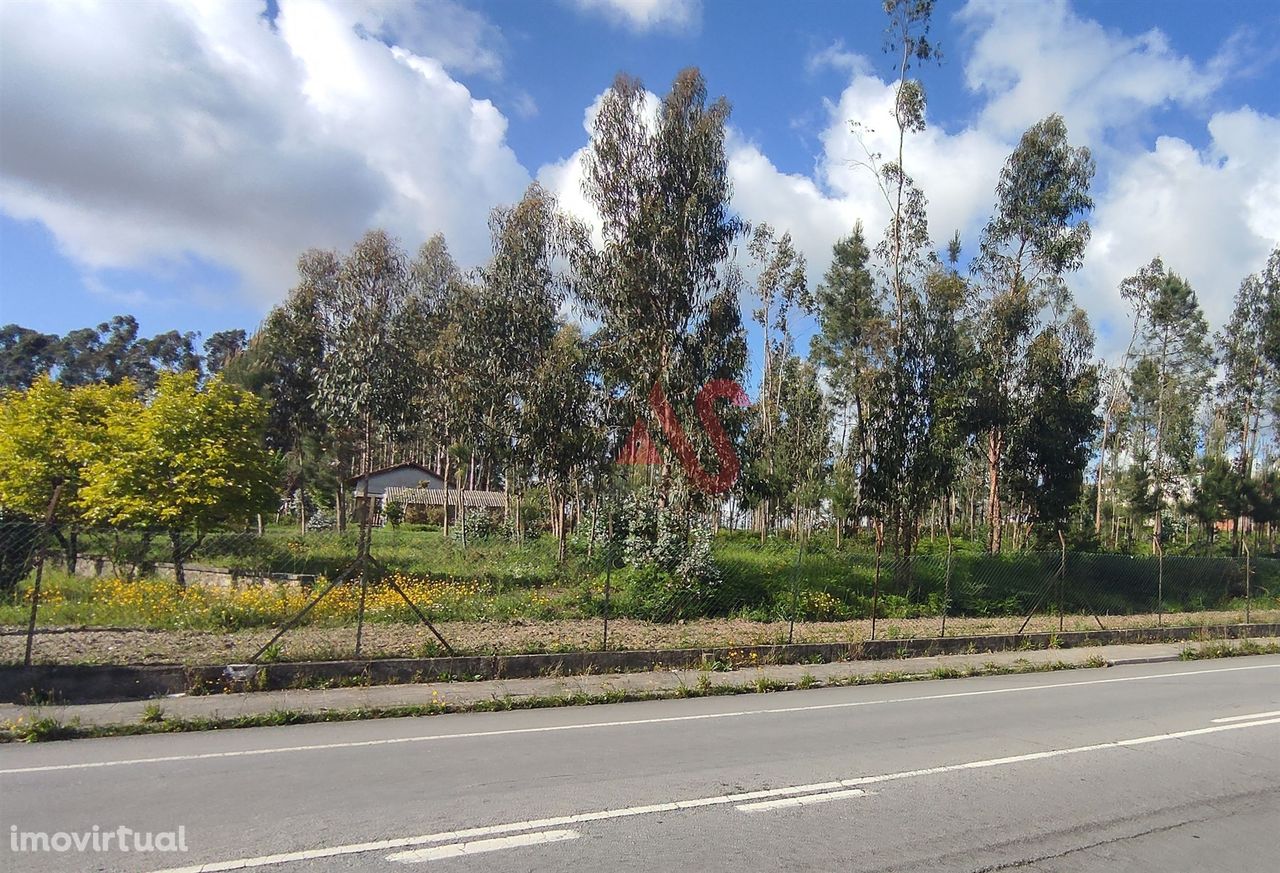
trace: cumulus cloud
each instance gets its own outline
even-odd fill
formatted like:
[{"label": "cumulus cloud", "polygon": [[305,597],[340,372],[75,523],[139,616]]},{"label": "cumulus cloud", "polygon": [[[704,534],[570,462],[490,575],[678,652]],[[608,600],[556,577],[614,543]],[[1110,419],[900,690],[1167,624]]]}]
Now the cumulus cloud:
[{"label": "cumulus cloud", "polygon": [[1169,268],[1189,278],[1212,325],[1221,326],[1228,318],[1240,279],[1259,268],[1280,240],[1280,165],[1273,144],[1280,140],[1280,119],[1245,109],[1215,114],[1208,123],[1211,144],[1201,152],[1177,137],[1160,137],[1153,149],[1129,156],[1115,167],[1105,192],[1099,197],[1094,218],[1095,233],[1079,283],[1095,321],[1120,324],[1128,317],[1116,290],[1120,281],[1159,254]]},{"label": "cumulus cloud", "polygon": [[1078,16],[1065,0],[1033,4],[1001,3],[996,0],[970,0],[959,15],[974,39],[973,49],[965,64],[965,80],[970,89],[987,98],[981,124],[1007,137],[1014,137],[1049,111],[1062,113],[1074,137],[1093,146],[1109,128],[1128,128],[1138,121],[1138,114],[1166,105],[1197,106],[1222,84],[1226,70],[1219,58],[1200,65],[1175,51],[1159,29],[1132,36],[1106,29],[1096,21]]},{"label": "cumulus cloud", "polygon": [[872,64],[864,55],[848,50],[842,40],[838,40],[810,54],[806,61],[806,69],[811,74],[826,69],[833,69],[851,74],[855,73],[864,74],[870,71]]},{"label": "cumulus cloud", "polygon": [[412,244],[443,230],[462,259],[480,260],[487,246],[486,214],[491,205],[515,200],[530,178],[505,142],[506,117],[451,77],[442,62],[371,35],[374,18],[367,7],[285,0],[273,24],[249,4],[5,5],[0,13],[0,116],[0,208],[18,218],[39,220],[51,230],[65,254],[88,268],[155,268],[193,258],[238,271],[247,291],[264,300],[278,298],[293,281],[292,263],[307,246],[347,246],[367,227],[383,225]]},{"label": "cumulus cloud", "polygon": [[[292,284],[294,258],[308,246],[346,247],[367,227],[385,226],[411,246],[440,230],[463,263],[480,263],[488,253],[487,213],[491,206],[515,201],[534,174],[571,212],[599,227],[582,190],[583,147],[530,173],[507,145],[507,117],[454,78],[465,73],[501,80],[504,42],[487,20],[449,0],[283,0],[274,22],[250,5],[189,2],[84,6],[0,3],[0,210],[48,226],[66,255],[89,270],[88,285],[100,284],[93,271],[138,267],[162,275],[191,260],[236,273],[261,302],[277,298]],[[970,253],[991,207],[999,170],[1023,130],[1049,112],[1063,113],[1075,142],[1090,144],[1099,156],[1093,241],[1072,286],[1101,329],[1101,351],[1112,352],[1125,315],[1117,283],[1157,253],[1194,282],[1214,326],[1222,325],[1241,277],[1258,269],[1280,237],[1280,118],[1222,102],[1236,38],[1202,64],[1178,53],[1157,30],[1135,35],[1108,30],[1072,11],[1065,2],[1011,5],[974,0],[959,15],[972,40],[972,52],[954,56],[978,102],[970,118],[908,137],[904,162],[928,196],[931,228],[939,245],[958,229]],[[869,153],[894,154],[893,87],[838,41],[812,54],[808,68],[842,70],[845,85],[822,108],[812,171],[783,173],[760,145],[731,128],[727,149],[736,209],[747,219],[791,231],[815,282],[829,264],[831,244],[861,219],[873,243],[886,225],[887,207],[867,164]],[[698,24],[698,3],[629,3],[577,0],[636,29]],[[1170,106],[1205,125],[1206,145],[1146,134],[1144,121]],[[518,92],[513,111],[531,115],[537,106]],[[599,102],[584,109],[584,144]]]},{"label": "cumulus cloud", "polygon": [[657,30],[687,30],[699,27],[701,16],[701,0],[571,0],[573,5],[584,12],[600,14],[612,22],[638,32]]},{"label": "cumulus cloud", "polygon": [[[1212,143],[1202,152],[1178,138],[1162,137],[1151,147],[1108,148],[1095,186],[1094,236],[1081,272],[1071,278],[1071,286],[1100,329],[1099,352],[1113,355],[1123,338],[1126,313],[1117,289],[1120,281],[1159,253],[1198,288],[1211,324],[1219,327],[1228,317],[1233,293],[1244,274],[1258,269],[1280,237],[1280,162],[1273,144],[1280,140],[1280,120],[1249,109],[1214,114],[1206,125]],[[897,141],[892,119],[894,87],[858,64],[849,64],[850,78],[838,98],[827,103],[813,170],[808,174],[782,172],[759,146],[731,128],[727,149],[735,209],[746,219],[789,231],[809,264],[810,282],[817,282],[830,262],[832,244],[861,220],[871,243],[878,240],[888,219],[888,207],[868,166],[870,155],[895,156]],[[999,172],[1024,128],[1054,109],[1073,115],[1098,138],[1132,119],[1135,108],[1129,97],[1140,88],[1115,86],[1111,101],[1087,94],[1056,104],[1039,105],[1040,114],[1010,126],[992,106],[1000,103],[999,94],[984,105],[971,124],[954,129],[933,125],[907,139],[904,162],[928,197],[931,231],[939,248],[957,230],[971,253],[992,208]],[[538,171],[540,181],[559,196],[565,208],[594,224],[597,218],[581,193],[583,149]],[[1139,79],[1149,79],[1172,62],[1169,54],[1151,58],[1152,69],[1130,64]],[[600,98],[583,115],[587,133]],[[1056,7],[1046,8],[1047,21],[1055,22]],[[838,60],[842,49],[834,45],[827,53]],[[861,122],[856,136],[851,122]]]},{"label": "cumulus cloud", "polygon": [[[1065,115],[1074,143],[1090,145],[1099,156],[1100,171],[1094,185],[1093,238],[1082,269],[1069,283],[1099,328],[1099,352],[1113,356],[1123,338],[1126,312],[1118,291],[1119,281],[1158,254],[1196,286],[1212,326],[1221,326],[1229,315],[1233,294],[1243,276],[1260,268],[1280,236],[1280,120],[1247,107],[1210,114],[1205,127],[1211,141],[1203,151],[1176,137],[1160,137],[1148,148],[1134,132],[1149,114],[1171,104],[1200,111],[1217,95],[1233,62],[1226,54],[1235,38],[1211,61],[1199,65],[1174,51],[1157,30],[1134,37],[1112,32],[1071,12],[1066,3],[1001,5],[975,0],[960,15],[977,36],[974,51],[965,61],[965,77],[982,101],[969,124],[951,129],[932,124],[923,133],[908,136],[904,164],[928,196],[931,232],[939,246],[957,230],[971,253],[992,207],[999,171],[1025,129],[1052,111]],[[829,265],[831,244],[860,218],[873,244],[881,234],[889,213],[867,164],[869,154],[893,155],[897,147],[891,116],[894,88],[835,44],[810,58],[811,69],[846,64],[850,81],[828,107],[812,174],[782,174],[757,146],[736,136],[730,140],[730,169],[735,185],[735,205],[745,217],[791,230],[809,261],[811,282]]]},{"label": "cumulus cloud", "polygon": [[500,30],[482,15],[451,0],[346,0],[345,7],[359,28],[391,45],[398,45],[420,56],[432,57],[448,70],[463,74],[481,74],[496,78],[502,73],[505,42]]}]

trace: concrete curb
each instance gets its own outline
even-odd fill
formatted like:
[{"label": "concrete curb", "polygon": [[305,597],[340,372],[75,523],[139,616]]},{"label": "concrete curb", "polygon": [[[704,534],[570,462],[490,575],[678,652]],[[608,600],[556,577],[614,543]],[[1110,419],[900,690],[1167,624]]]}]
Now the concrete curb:
[{"label": "concrete curb", "polygon": [[1177,655],[1164,656],[1110,659],[1106,662],[1110,667],[1120,666],[1178,662],[1182,660],[1181,656]]},{"label": "concrete curb", "polygon": [[716,663],[788,664],[890,659],[925,656],[1124,644],[1198,641],[1280,636],[1280,624],[1232,625],[1111,630],[807,644],[544,654],[275,663],[255,665],[70,665],[0,666],[0,702],[94,703],[136,700],[190,692],[261,691],[322,686],[354,681],[370,685],[416,683],[435,680],[482,680],[650,671],[657,669],[697,669]]}]

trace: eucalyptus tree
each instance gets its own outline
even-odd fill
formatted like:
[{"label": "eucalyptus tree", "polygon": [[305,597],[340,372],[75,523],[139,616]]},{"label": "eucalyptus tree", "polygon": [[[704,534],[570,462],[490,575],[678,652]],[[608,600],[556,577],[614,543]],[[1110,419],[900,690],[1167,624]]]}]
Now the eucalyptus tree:
[{"label": "eucalyptus tree", "polygon": [[56,364],[62,339],[56,335],[48,334],[11,323],[0,328],[0,391],[11,390],[24,390],[32,386],[40,376],[48,374]]},{"label": "eucalyptus tree", "polygon": [[205,369],[208,375],[217,375],[223,372],[235,358],[244,352],[247,345],[247,332],[243,329],[230,329],[213,333],[203,344]]},{"label": "eucalyptus tree", "polygon": [[[1280,307],[1280,249],[1275,249],[1263,271],[1244,279],[1236,295],[1232,315],[1222,331],[1216,337],[1217,360],[1221,367],[1221,378],[1217,387],[1218,415],[1224,426],[1227,445],[1235,448],[1235,471],[1244,490],[1251,483],[1260,446],[1260,440],[1269,416],[1274,416],[1280,407],[1280,372],[1267,355],[1265,347],[1269,322],[1277,318],[1276,309]],[[1232,515],[1233,545],[1237,545],[1245,507],[1237,507],[1238,511]]]},{"label": "eucalyptus tree", "polygon": [[57,343],[54,361],[58,381],[70,386],[80,386],[100,382],[116,385],[128,380],[146,390],[154,387],[161,372],[200,372],[201,360],[195,348],[195,332],[169,331],[149,338],[141,336],[137,320],[132,315],[118,315],[95,327],[72,330]]},{"label": "eucalyptus tree", "polygon": [[522,416],[528,442],[528,456],[525,460],[528,471],[546,490],[559,560],[563,561],[566,554],[568,504],[575,483],[590,478],[604,458],[604,444],[596,424],[600,414],[599,395],[591,370],[592,362],[590,350],[578,326],[561,324],[547,349],[541,355],[523,400]]},{"label": "eucalyptus tree", "polygon": [[[896,136],[896,158],[887,161],[864,145],[866,160],[858,163],[873,172],[890,217],[884,234],[873,250],[874,304],[857,298],[843,302],[850,312],[837,317],[853,319],[855,325],[835,327],[833,315],[830,337],[852,362],[873,364],[866,394],[875,400],[875,409],[863,412],[866,459],[859,496],[863,508],[877,520],[877,554],[888,538],[901,559],[912,555],[921,517],[939,492],[947,490],[954,472],[953,453],[961,432],[955,416],[959,320],[967,292],[967,283],[942,267],[931,247],[925,196],[904,165],[907,140],[926,128],[926,97],[922,83],[911,75],[916,66],[939,57],[928,36],[933,6],[932,0],[889,0],[884,5],[890,20],[885,49],[894,55],[897,78],[893,113]],[[850,282],[860,283],[856,239],[849,252]],[[853,352],[858,347],[877,349],[875,358]],[[855,123],[853,133],[861,139],[863,125]]]},{"label": "eucalyptus tree", "polygon": [[831,435],[831,409],[822,392],[816,367],[792,353],[774,363],[780,369],[779,414],[770,454],[778,461],[775,470],[781,473],[783,492],[780,508],[790,507],[792,514],[792,527],[797,540],[805,536],[812,524],[812,517],[820,502],[829,466]]},{"label": "eucalyptus tree", "polygon": [[696,67],[680,71],[654,114],[641,82],[621,74],[603,97],[594,124],[585,162],[584,192],[601,217],[602,249],[589,259],[591,278],[583,285],[584,310],[600,324],[596,337],[605,389],[612,401],[611,424],[621,432],[645,412],[647,398],[656,385],[679,404],[688,400],[712,377],[739,378],[741,371],[736,352],[740,348],[741,324],[737,316],[736,286],[724,268],[734,241],[745,229],[730,208],[731,189],[724,146],[729,104],[722,98],[709,103],[705,81]]},{"label": "eucalyptus tree", "polygon": [[979,254],[973,265],[984,295],[976,319],[978,373],[974,427],[984,438],[987,466],[988,549],[993,553],[1001,550],[1003,521],[1003,483],[1011,437],[1020,430],[1028,409],[1017,401],[1028,380],[1029,352],[1037,335],[1074,311],[1063,276],[1079,268],[1091,231],[1083,216],[1093,207],[1088,191],[1096,166],[1088,148],[1070,146],[1063,118],[1053,114],[1027,130],[1003,167],[996,190],[996,211],[982,232]]},{"label": "eucalyptus tree", "polygon": [[1263,346],[1264,354],[1273,368],[1280,370],[1280,250],[1273,250],[1262,274],[1265,299],[1263,324]]},{"label": "eucalyptus tree", "polygon": [[1149,293],[1153,276],[1163,272],[1163,263],[1157,258],[1121,283],[1118,292],[1131,311],[1131,332],[1126,349],[1117,365],[1106,373],[1106,400],[1103,409],[1095,483],[1095,500],[1094,527],[1095,535],[1101,535],[1103,507],[1105,497],[1108,451],[1118,452],[1120,448],[1114,444],[1121,438],[1123,427],[1119,420],[1125,398],[1125,388],[1136,344],[1143,327],[1143,321],[1150,306]]},{"label": "eucalyptus tree", "polygon": [[[422,441],[424,454],[431,453],[431,464],[449,481],[457,454],[454,449],[465,444],[487,462],[484,469],[492,471],[494,451],[480,432],[475,388],[491,381],[485,373],[475,372],[471,355],[475,349],[485,349],[490,340],[476,334],[484,332],[485,319],[475,317],[474,309],[479,298],[479,288],[465,276],[456,263],[442,234],[435,234],[422,245],[408,270],[412,304],[408,316],[413,324],[413,353],[415,366],[423,377],[415,387],[413,435]],[[447,534],[450,525],[446,507],[444,525]]]},{"label": "eucalyptus tree", "polygon": [[490,222],[494,253],[489,263],[480,270],[477,305],[463,334],[474,383],[472,398],[482,431],[487,431],[504,464],[508,487],[516,498],[516,531],[520,531],[519,499],[532,472],[534,458],[549,427],[584,428],[589,425],[558,416],[550,406],[529,403],[561,328],[559,314],[573,287],[574,277],[568,268],[570,255],[576,255],[586,236],[586,229],[563,214],[551,194],[534,182],[516,206],[492,211]]},{"label": "eucalyptus tree", "polygon": [[322,252],[313,255],[315,273],[315,312],[323,351],[316,372],[315,407],[342,449],[359,458],[358,468],[367,474],[373,467],[376,439],[393,438],[403,433],[412,407],[411,400],[421,377],[414,366],[414,335],[407,258],[397,243],[381,229],[367,232],[344,258]]},{"label": "eucalyptus tree", "polygon": [[1154,515],[1153,536],[1157,549],[1162,541],[1164,507],[1168,499],[1183,496],[1197,453],[1197,417],[1206,394],[1212,367],[1207,324],[1193,288],[1186,280],[1162,267],[1146,274],[1149,314],[1139,336],[1136,365],[1129,379],[1132,466],[1134,470],[1131,500],[1139,511]]},{"label": "eucalyptus tree", "polygon": [[1227,425],[1230,444],[1236,448],[1237,468],[1245,479],[1252,477],[1264,420],[1280,401],[1277,368],[1264,352],[1268,323],[1277,317],[1276,311],[1280,306],[1280,248],[1274,250],[1264,271],[1244,279],[1236,295],[1232,315],[1222,331],[1216,336],[1217,356],[1222,368],[1222,378],[1217,388],[1221,411]]},{"label": "eucalyptus tree", "polygon": [[803,256],[796,252],[788,232],[778,238],[769,224],[761,224],[754,229],[748,249],[752,269],[756,272],[755,293],[759,305],[752,310],[752,318],[761,328],[763,357],[759,394],[748,433],[749,451],[758,470],[755,480],[760,484],[759,503],[759,532],[763,542],[770,525],[771,513],[787,497],[792,485],[789,479],[792,473],[782,463],[779,431],[783,422],[784,392],[792,388],[786,381],[798,375],[794,365],[787,367],[794,357],[791,318],[794,310],[802,307],[806,293],[805,263]]}]

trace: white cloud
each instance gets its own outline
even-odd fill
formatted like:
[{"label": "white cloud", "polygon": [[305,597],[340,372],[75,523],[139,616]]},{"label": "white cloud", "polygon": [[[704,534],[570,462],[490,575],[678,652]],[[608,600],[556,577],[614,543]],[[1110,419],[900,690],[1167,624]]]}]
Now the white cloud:
[{"label": "white cloud", "polygon": [[482,15],[451,0],[345,0],[344,8],[361,28],[389,44],[398,45],[418,55],[433,58],[449,71],[465,74],[480,74],[496,77],[502,73],[505,42],[499,29]]},{"label": "white cloud", "polygon": [[195,257],[234,270],[242,276],[246,290],[259,299],[276,299],[292,284],[294,260],[308,246],[347,246],[368,226],[385,226],[413,246],[435,231],[443,231],[462,260],[479,261],[487,251],[489,207],[516,199],[530,178],[505,142],[506,119],[489,101],[476,98],[448,74],[441,62],[360,34],[372,20],[363,7],[285,0],[273,28],[250,4],[4,5],[0,15],[0,117],[0,209],[18,218],[39,220],[51,230],[64,252],[87,268],[158,268]]},{"label": "white cloud", "polygon": [[[928,196],[931,232],[939,248],[957,229],[970,253],[991,210],[998,173],[1024,129],[1052,111],[1066,117],[1073,142],[1091,144],[1101,161],[1094,187],[1093,237],[1082,271],[1069,279],[1072,288],[1099,328],[1099,353],[1114,355],[1125,331],[1125,309],[1118,293],[1118,282],[1157,254],[1192,281],[1215,329],[1228,318],[1233,295],[1243,275],[1258,270],[1280,237],[1280,119],[1246,108],[1212,114],[1205,127],[1212,142],[1202,153],[1178,137],[1162,137],[1151,147],[1142,146],[1139,132],[1150,112],[1171,103],[1199,109],[1217,95],[1231,60],[1224,51],[1203,66],[1175,53],[1157,31],[1129,38],[1074,15],[1063,3],[999,5],[976,0],[961,15],[978,34],[974,55],[965,64],[966,77],[985,99],[969,126],[950,130],[934,125],[908,138],[904,163]],[[891,115],[893,89],[834,45],[816,55],[811,64],[849,63],[850,82],[829,108],[811,175],[782,174],[755,145],[732,138],[729,168],[735,184],[735,205],[746,218],[790,230],[809,261],[811,281],[816,281],[829,263],[831,244],[861,218],[873,244],[887,221],[887,209],[864,162],[868,150],[890,156],[897,150]],[[863,123],[862,143],[850,132],[853,119]]]},{"label": "white cloud", "polygon": [[841,71],[851,74],[865,74],[871,71],[872,64],[864,55],[850,51],[845,46],[843,40],[836,40],[825,47],[812,53],[806,60],[806,70],[812,74],[824,69],[832,69]]},{"label": "white cloud", "polygon": [[[138,267],[162,275],[193,259],[235,272],[260,301],[278,298],[293,281],[293,261],[308,246],[347,247],[366,227],[385,226],[411,246],[441,230],[462,262],[476,264],[488,255],[488,209],[517,199],[532,176],[506,144],[507,116],[453,78],[456,73],[501,78],[502,34],[452,0],[283,1],[274,26],[249,4],[192,3],[0,6],[0,210],[47,225],[68,257],[93,270]],[[975,37],[973,54],[958,58],[980,104],[967,124],[931,127],[907,140],[906,164],[928,196],[932,233],[939,246],[957,229],[971,252],[993,201],[998,171],[1023,130],[1050,111],[1065,115],[1074,141],[1089,143],[1099,155],[1093,242],[1072,287],[1102,328],[1101,349],[1111,353],[1123,314],[1117,282],[1158,253],[1193,281],[1215,327],[1223,324],[1238,282],[1280,241],[1280,119],[1246,107],[1220,105],[1234,39],[1210,62],[1196,63],[1178,54],[1157,31],[1133,36],[1106,30],[1059,3],[1010,5],[974,0],[960,15]],[[874,243],[888,214],[871,172],[855,165],[869,149],[893,155],[892,87],[838,42],[813,55],[809,67],[844,69],[848,82],[825,108],[812,171],[784,174],[758,144],[731,130],[727,145],[735,207],[746,219],[791,231],[816,282],[829,263],[831,245],[860,219]],[[583,147],[535,173],[570,212],[597,222],[581,188]],[[1201,150],[1174,136],[1146,142],[1145,120],[1170,105],[1205,121],[1208,144]],[[699,5],[626,3],[628,27],[697,26]],[[516,113],[536,112],[532,99],[504,85]],[[599,102],[584,110],[584,143]],[[853,119],[864,123],[863,145],[850,132]]]},{"label": "white cloud", "polygon": [[582,11],[601,14],[614,23],[639,32],[664,29],[678,31],[695,29],[700,25],[701,13],[701,0],[571,0],[572,4]]},{"label": "white cloud", "polygon": [[1234,295],[1243,276],[1258,269],[1280,239],[1280,162],[1273,145],[1280,140],[1280,119],[1244,109],[1214,115],[1208,125],[1212,143],[1203,153],[1179,138],[1160,137],[1153,149],[1130,156],[1115,168],[1106,191],[1099,197],[1094,218],[1095,233],[1079,283],[1081,296],[1096,320],[1123,324],[1127,314],[1116,290],[1120,281],[1159,254],[1168,267],[1189,279],[1212,325],[1221,326],[1229,317]]},{"label": "white cloud", "polygon": [[1132,126],[1148,110],[1171,104],[1193,106],[1202,102],[1222,84],[1224,69],[1220,62],[1200,65],[1173,50],[1164,34],[1155,29],[1133,36],[1108,30],[1096,21],[1079,17],[1064,0],[1041,3],[1002,3],[995,0],[970,0],[959,16],[976,40],[965,66],[967,86],[988,98],[981,124],[1007,137],[1014,137],[1051,110],[1063,115],[1075,138],[1094,146],[1107,128]]}]

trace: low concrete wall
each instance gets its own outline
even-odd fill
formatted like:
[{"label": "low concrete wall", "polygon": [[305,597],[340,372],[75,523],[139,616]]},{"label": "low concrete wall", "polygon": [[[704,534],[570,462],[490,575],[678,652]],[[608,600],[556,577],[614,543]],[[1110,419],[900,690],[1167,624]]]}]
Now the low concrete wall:
[{"label": "low concrete wall", "polygon": [[0,666],[0,701],[22,703],[89,703],[144,699],[186,692],[191,684],[186,670],[178,666],[92,665],[35,665],[29,668],[18,666]]},{"label": "low concrete wall", "polygon": [[861,660],[1061,647],[1280,636],[1280,623],[1200,627],[1181,627],[985,636],[671,650],[640,650],[518,655],[271,663],[235,669],[224,665],[182,666],[116,666],[72,665],[0,666],[0,701],[17,702],[32,700],[67,703],[104,702],[146,698],[191,691],[276,690],[360,679],[370,684],[392,684],[450,679],[467,680],[642,671],[657,669],[697,669],[714,662],[743,661],[769,664]]},{"label": "low concrete wall", "polygon": [[[219,588],[270,583],[281,583],[309,588],[314,582],[316,577],[312,575],[277,573],[264,574],[247,571],[239,571],[199,564],[183,564],[185,584]],[[127,576],[126,568],[117,568],[107,556],[80,556],[76,562],[75,575],[85,578],[110,578]],[[172,581],[176,578],[174,564],[167,562],[158,562],[147,566],[145,575]]]}]

